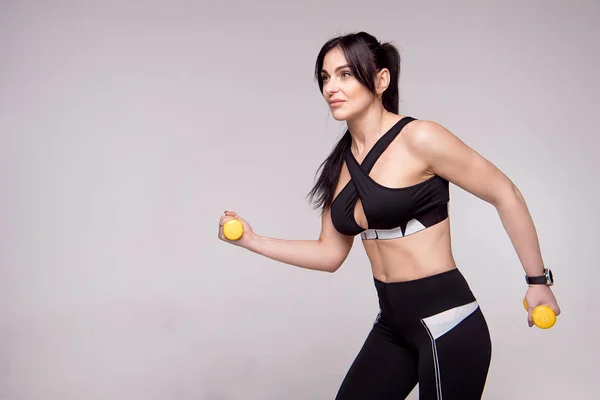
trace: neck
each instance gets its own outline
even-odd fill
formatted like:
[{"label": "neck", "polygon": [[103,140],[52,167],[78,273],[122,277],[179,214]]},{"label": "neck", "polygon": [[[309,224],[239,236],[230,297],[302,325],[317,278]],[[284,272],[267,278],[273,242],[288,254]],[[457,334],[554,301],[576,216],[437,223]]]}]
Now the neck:
[{"label": "neck", "polygon": [[382,107],[369,107],[364,113],[351,120],[347,120],[348,129],[352,138],[352,147],[358,156],[364,155],[375,143],[395,122],[397,115],[389,112]]}]

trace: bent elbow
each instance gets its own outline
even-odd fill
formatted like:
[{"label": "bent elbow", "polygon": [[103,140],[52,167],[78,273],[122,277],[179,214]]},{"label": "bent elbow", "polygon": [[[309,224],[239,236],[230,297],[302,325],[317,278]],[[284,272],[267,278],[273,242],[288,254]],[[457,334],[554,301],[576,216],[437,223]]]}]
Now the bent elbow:
[{"label": "bent elbow", "polygon": [[344,260],[335,259],[331,261],[326,265],[325,271],[330,273],[334,273],[340,268],[344,261]]},{"label": "bent elbow", "polygon": [[505,208],[503,207],[521,203],[525,203],[525,200],[520,190],[515,184],[511,182],[510,185],[503,190],[500,196],[496,199],[495,204],[496,208]]},{"label": "bent elbow", "polygon": [[334,273],[341,267],[341,263],[331,263],[326,266],[325,271],[329,273]]}]

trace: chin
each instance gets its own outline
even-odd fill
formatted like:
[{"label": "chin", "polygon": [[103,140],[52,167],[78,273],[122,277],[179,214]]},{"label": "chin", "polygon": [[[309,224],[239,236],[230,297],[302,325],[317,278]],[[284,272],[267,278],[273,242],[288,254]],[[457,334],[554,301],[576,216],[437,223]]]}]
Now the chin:
[{"label": "chin", "polygon": [[349,119],[350,115],[350,113],[340,110],[331,110],[331,114],[335,120],[340,121],[346,121]]}]

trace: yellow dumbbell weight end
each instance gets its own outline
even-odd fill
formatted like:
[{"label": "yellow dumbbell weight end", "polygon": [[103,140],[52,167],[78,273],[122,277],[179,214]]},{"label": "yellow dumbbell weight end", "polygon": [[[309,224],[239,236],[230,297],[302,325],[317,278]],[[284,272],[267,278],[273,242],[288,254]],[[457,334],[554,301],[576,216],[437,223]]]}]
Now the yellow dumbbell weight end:
[{"label": "yellow dumbbell weight end", "polygon": [[[553,310],[548,306],[544,305],[540,305],[535,308],[532,313],[532,318],[534,323],[538,328],[545,329],[549,329],[555,324],[556,320],[556,316]],[[528,310],[527,301],[524,298],[523,302],[525,309]]]},{"label": "yellow dumbbell weight end", "polygon": [[243,232],[243,225],[239,220],[235,219],[228,219],[223,225],[223,232],[226,238],[233,241],[238,240],[242,236]]}]

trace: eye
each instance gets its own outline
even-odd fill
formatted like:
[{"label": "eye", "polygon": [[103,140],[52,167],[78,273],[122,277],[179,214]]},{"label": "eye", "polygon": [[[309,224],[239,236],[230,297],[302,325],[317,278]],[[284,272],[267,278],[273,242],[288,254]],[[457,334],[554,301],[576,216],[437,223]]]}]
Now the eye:
[{"label": "eye", "polygon": [[345,71],[341,73],[341,76],[345,78],[345,77],[349,77],[353,75],[348,71]]},{"label": "eye", "polygon": [[329,76],[325,75],[322,75],[321,78],[323,82],[324,82],[329,79]]}]

